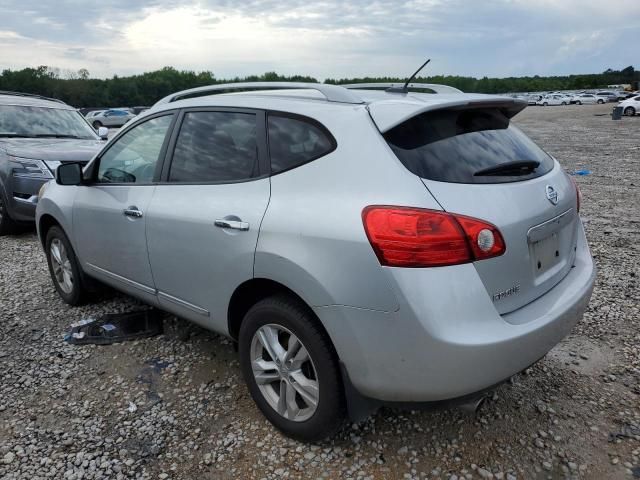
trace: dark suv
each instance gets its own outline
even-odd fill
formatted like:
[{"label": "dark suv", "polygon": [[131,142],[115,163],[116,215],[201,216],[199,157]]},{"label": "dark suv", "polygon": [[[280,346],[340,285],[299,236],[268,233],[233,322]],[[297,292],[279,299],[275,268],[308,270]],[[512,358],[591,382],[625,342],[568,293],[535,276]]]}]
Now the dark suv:
[{"label": "dark suv", "polygon": [[102,146],[99,135],[106,138],[107,133],[106,129],[97,134],[80,113],[70,106],[59,100],[24,93],[0,91],[0,235],[11,233],[19,223],[34,222],[38,190],[46,182],[53,179],[55,170],[62,162],[88,162]]}]

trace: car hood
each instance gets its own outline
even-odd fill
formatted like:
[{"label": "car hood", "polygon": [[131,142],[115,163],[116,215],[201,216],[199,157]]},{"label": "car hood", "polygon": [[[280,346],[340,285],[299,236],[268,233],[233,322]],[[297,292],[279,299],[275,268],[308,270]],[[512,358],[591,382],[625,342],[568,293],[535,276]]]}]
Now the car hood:
[{"label": "car hood", "polygon": [[67,162],[88,162],[105,145],[104,141],[89,139],[61,139],[49,138],[43,139],[21,138],[10,138],[8,139],[3,139],[0,144],[6,151],[10,155],[17,157],[42,160],[46,161]]}]

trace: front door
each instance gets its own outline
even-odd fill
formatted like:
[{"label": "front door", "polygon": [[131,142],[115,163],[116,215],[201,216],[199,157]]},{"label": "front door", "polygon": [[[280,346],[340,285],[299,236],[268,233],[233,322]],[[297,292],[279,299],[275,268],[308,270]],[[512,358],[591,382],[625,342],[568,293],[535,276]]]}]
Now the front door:
[{"label": "front door", "polygon": [[93,179],[89,184],[79,187],[74,203],[73,227],[77,245],[84,269],[92,276],[152,303],[156,302],[155,289],[148,258],[146,240],[146,214],[156,187],[154,181],[159,175],[161,167],[159,160],[165,152],[167,135],[173,120],[173,114],[165,114],[145,121],[128,130],[113,142],[100,156],[93,167]]},{"label": "front door", "polygon": [[147,235],[150,261],[160,304],[165,309],[220,332],[226,332],[228,301],[237,286],[253,277],[254,256],[261,222],[268,204],[270,193],[269,178],[264,167],[266,160],[266,144],[263,112],[235,110],[187,110],[183,115],[170,164],[163,174],[163,182],[157,186],[147,215]]}]

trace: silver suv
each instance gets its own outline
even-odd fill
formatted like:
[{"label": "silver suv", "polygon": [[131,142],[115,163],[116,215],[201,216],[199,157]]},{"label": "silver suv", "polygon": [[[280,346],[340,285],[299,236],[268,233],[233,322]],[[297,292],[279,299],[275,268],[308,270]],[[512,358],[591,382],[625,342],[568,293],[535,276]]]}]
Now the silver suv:
[{"label": "silver suv", "polygon": [[[167,97],[122,129],[84,170],[73,164],[61,166],[38,202],[37,225],[56,290],[72,306],[85,300],[87,281],[93,278],[237,341],[242,371],[255,402],[270,422],[293,437],[311,441],[333,434],[348,413],[352,419],[361,418],[381,404],[446,401],[472,396],[506,379],[537,361],[568,333],[586,310],[596,275],[579,215],[579,191],[558,163],[509,122],[527,103],[513,98],[466,94],[444,86],[418,84],[380,91],[380,85],[350,86],[275,83],[222,85],[185,91]],[[411,88],[428,89],[437,93],[412,93]],[[254,89],[234,94],[232,89]]]}]

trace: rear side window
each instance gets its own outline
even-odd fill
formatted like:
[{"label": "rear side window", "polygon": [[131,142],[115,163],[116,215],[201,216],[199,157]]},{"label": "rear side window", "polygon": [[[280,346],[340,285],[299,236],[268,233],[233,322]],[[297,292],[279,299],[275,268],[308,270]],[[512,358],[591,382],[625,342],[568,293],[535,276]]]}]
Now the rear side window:
[{"label": "rear side window", "polygon": [[[385,133],[384,137],[400,161],[413,173],[423,178],[442,182],[475,184],[484,183],[502,183],[526,180],[543,175],[553,168],[553,159],[518,129],[512,125],[504,114],[495,109],[470,109],[468,110],[442,110],[423,113],[412,118]],[[523,161],[537,161],[540,165],[533,171],[522,172],[506,171],[500,175],[475,175],[479,172],[504,164]]]},{"label": "rear side window", "polygon": [[336,148],[335,140],[327,130],[320,124],[310,119],[302,117],[292,117],[269,114],[268,121],[268,129],[269,149],[271,161],[271,170],[273,174],[294,168],[328,154]]},{"label": "rear side window", "polygon": [[169,176],[169,182],[188,182],[201,183],[242,181],[258,176],[258,159],[256,134],[257,128],[256,114],[246,113],[204,111],[202,112],[189,112],[185,114],[175,146]]}]

